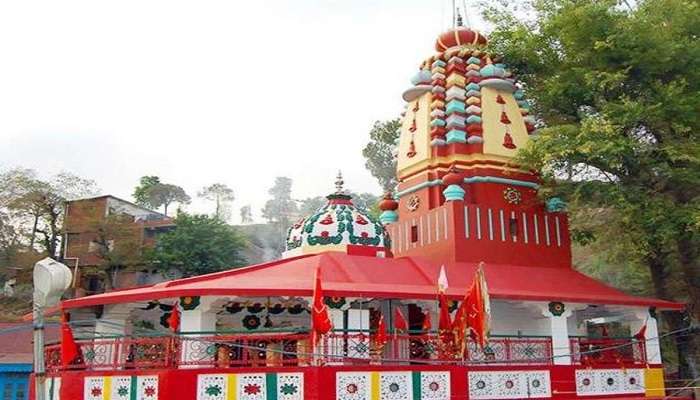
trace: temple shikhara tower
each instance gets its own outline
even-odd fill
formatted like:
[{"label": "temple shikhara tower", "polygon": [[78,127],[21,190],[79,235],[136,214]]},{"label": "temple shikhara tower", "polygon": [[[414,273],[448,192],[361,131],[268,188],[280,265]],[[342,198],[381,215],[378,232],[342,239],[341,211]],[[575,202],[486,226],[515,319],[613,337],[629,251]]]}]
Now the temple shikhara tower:
[{"label": "temple shikhara tower", "polygon": [[84,400],[268,400],[382,400],[637,398],[663,397],[665,392],[656,316],[658,309],[681,309],[682,304],[631,296],[576,271],[572,266],[570,237],[564,201],[538,198],[539,176],[516,165],[516,155],[536,134],[536,123],[516,78],[501,58],[484,50],[488,38],[472,29],[458,25],[438,36],[434,53],[420,63],[403,96],[406,104],[398,147],[398,189],[381,200],[379,218],[354,204],[340,176],[324,207],[294,223],[287,233],[284,258],[264,264],[62,301],[65,334],[63,342],[46,346],[47,371],[45,399]]}]

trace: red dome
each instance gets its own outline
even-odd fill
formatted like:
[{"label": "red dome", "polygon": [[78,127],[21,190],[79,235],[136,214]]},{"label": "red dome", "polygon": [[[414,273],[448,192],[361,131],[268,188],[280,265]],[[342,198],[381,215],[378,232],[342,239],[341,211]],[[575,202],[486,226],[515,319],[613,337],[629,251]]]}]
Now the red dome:
[{"label": "red dome", "polygon": [[387,193],[379,204],[379,209],[383,211],[394,211],[398,208],[399,204],[398,203],[393,197],[391,193]]},{"label": "red dome", "polygon": [[439,36],[436,42],[435,47],[438,52],[442,52],[449,48],[462,45],[483,45],[487,44],[487,40],[485,36],[476,31],[466,27],[457,27],[441,34]]}]

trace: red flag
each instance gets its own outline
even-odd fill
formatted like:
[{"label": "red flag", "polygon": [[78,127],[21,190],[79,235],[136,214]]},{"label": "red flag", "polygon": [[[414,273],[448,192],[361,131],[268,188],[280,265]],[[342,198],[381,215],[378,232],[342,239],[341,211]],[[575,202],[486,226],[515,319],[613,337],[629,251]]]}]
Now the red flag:
[{"label": "red flag", "polygon": [[468,320],[468,324],[475,339],[479,343],[482,348],[486,345],[488,339],[489,323],[490,303],[484,275],[482,265],[480,265],[475,276],[472,288],[472,292],[469,297],[469,303],[466,309],[469,311]]},{"label": "red flag", "polygon": [[385,322],[384,320],[384,316],[380,314],[380,317],[377,326],[375,337],[375,343],[379,346],[384,346],[387,342],[388,341]]},{"label": "red flag", "polygon": [[65,314],[63,314],[61,324],[61,360],[63,367],[66,367],[73,363],[79,355],[79,348],[75,340],[71,329],[69,325]]},{"label": "red flag", "polygon": [[490,310],[490,302],[486,283],[482,265],[480,264],[473,281],[462,302],[455,316],[455,319],[452,325],[455,331],[458,342],[460,342],[464,350],[466,343],[467,328],[482,348],[486,345],[489,328]]},{"label": "red flag", "polygon": [[428,332],[432,330],[431,316],[430,315],[429,311],[426,311],[423,316],[422,329],[423,331]]},{"label": "red flag", "polygon": [[394,332],[397,333],[400,331],[407,332],[408,330],[408,324],[400,308],[396,307],[398,308],[395,308],[394,319]]},{"label": "red flag", "polygon": [[446,297],[444,293],[439,293],[438,298],[440,311],[439,309],[439,331],[450,331],[452,328],[452,323],[449,308],[449,302]]},{"label": "red flag", "polygon": [[635,339],[639,341],[645,341],[646,339],[647,322],[646,320],[644,324],[634,336]]},{"label": "red flag", "polygon": [[320,267],[317,267],[315,275],[315,286],[313,294],[312,324],[313,332],[318,335],[323,335],[327,333],[332,329],[332,325],[326,305],[323,300],[323,295],[320,274]]},{"label": "red flag", "polygon": [[179,303],[176,303],[173,308],[170,315],[167,320],[169,328],[174,332],[176,332],[179,330],[180,322],[180,316]]}]

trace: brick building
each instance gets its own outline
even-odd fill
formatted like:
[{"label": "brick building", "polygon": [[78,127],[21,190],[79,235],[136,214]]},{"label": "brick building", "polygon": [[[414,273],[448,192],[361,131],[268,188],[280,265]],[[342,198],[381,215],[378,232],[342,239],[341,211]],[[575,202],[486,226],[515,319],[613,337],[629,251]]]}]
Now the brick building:
[{"label": "brick building", "polygon": [[[145,247],[153,246],[158,235],[173,229],[175,225],[173,219],[165,215],[111,195],[68,201],[65,207],[64,238],[62,255],[65,261],[75,272],[76,297],[88,294],[100,293],[111,286],[121,288],[150,284],[165,279],[160,274],[141,266],[140,256]],[[106,279],[104,269],[109,269],[111,273],[110,279]]]}]

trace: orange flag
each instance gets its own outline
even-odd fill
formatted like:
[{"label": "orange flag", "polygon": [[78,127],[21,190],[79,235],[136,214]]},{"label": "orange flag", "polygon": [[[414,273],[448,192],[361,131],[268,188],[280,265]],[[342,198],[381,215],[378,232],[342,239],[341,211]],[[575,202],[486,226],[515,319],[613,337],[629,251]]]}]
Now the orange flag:
[{"label": "orange flag", "polygon": [[320,267],[317,267],[315,275],[315,286],[313,294],[312,325],[313,332],[318,335],[323,335],[329,332],[333,328],[324,299],[322,290],[320,274]]},{"label": "orange flag", "polygon": [[174,332],[176,332],[179,330],[180,322],[180,316],[179,303],[176,303],[173,307],[171,314],[168,318],[167,320],[169,328]]},{"label": "orange flag", "polygon": [[461,344],[462,351],[464,351],[466,344],[467,333],[468,329],[482,348],[486,345],[490,322],[490,302],[482,264],[479,266],[469,289],[465,295],[455,316],[452,326],[456,336],[457,342]]},{"label": "orange flag", "polygon": [[73,363],[79,355],[79,348],[75,340],[71,329],[68,323],[67,318],[65,314],[63,314],[61,324],[61,361],[63,366],[66,367]]},{"label": "orange flag", "polygon": [[423,316],[422,329],[423,331],[428,332],[432,330],[431,316],[430,315],[429,311],[426,311]]}]

